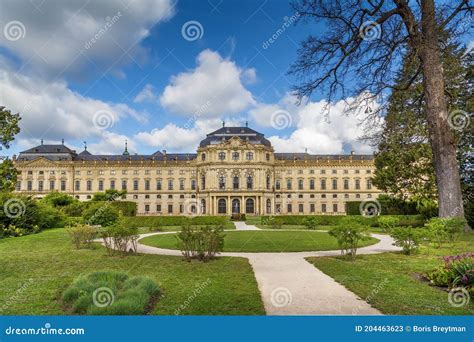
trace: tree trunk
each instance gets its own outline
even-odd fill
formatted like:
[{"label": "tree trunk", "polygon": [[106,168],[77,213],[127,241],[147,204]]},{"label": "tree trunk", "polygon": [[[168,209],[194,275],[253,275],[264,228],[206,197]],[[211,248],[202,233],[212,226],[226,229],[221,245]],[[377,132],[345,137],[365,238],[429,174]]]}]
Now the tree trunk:
[{"label": "tree trunk", "polygon": [[444,84],[443,71],[438,44],[438,33],[435,12],[434,0],[422,0],[422,21],[421,56],[423,67],[423,76],[429,137],[433,153],[433,158],[436,175],[436,181],[438,190],[439,212],[439,217],[452,217],[457,216],[464,217],[464,212],[458,164],[456,154],[456,146],[454,133],[448,122],[447,104],[444,93]]}]

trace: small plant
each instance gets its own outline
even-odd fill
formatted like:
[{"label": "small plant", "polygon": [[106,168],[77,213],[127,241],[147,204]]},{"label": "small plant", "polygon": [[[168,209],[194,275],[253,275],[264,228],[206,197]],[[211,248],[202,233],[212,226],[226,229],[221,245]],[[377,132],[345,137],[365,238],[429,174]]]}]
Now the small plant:
[{"label": "small plant", "polygon": [[268,220],[268,225],[271,226],[272,229],[281,229],[283,225],[284,222],[282,218],[271,216]]},{"label": "small plant", "polygon": [[358,246],[359,242],[366,240],[369,238],[366,231],[367,228],[358,221],[352,218],[347,217],[340,221],[339,225],[329,231],[329,235],[335,237],[341,250],[341,255],[348,256],[351,260],[355,260]]},{"label": "small plant", "polygon": [[316,230],[317,229],[318,221],[316,217],[315,217],[309,216],[311,217],[307,217],[304,221],[304,225],[305,225],[307,229],[314,230]]},{"label": "small plant", "polygon": [[102,230],[101,235],[105,247],[106,247],[108,255],[114,255],[117,251],[121,256],[125,256],[129,253],[136,253],[137,251],[138,240],[139,236],[137,227],[131,227],[127,225],[123,217],[120,212],[119,219],[115,225],[107,227]]},{"label": "small plant", "polygon": [[378,219],[378,223],[379,225],[385,233],[388,233],[398,225],[400,220],[396,217],[390,216],[380,216]]},{"label": "small plant", "polygon": [[71,312],[78,314],[95,315],[142,315],[147,313],[151,309],[151,305],[160,294],[160,289],[156,283],[151,279],[146,277],[134,277],[130,278],[127,274],[121,272],[105,271],[91,273],[78,277],[70,287],[64,292],[62,297],[64,302]]},{"label": "small plant", "polygon": [[431,283],[437,286],[442,286],[452,288],[462,286],[460,287],[472,288],[474,285],[474,253],[467,253],[459,255],[443,257],[444,264],[439,266],[434,270],[425,274]]},{"label": "small plant", "polygon": [[75,245],[76,249],[80,249],[82,247],[91,248],[93,240],[97,237],[97,230],[93,227],[89,225],[85,224],[75,224],[77,225],[70,226],[66,228],[69,235],[71,239],[73,244]]},{"label": "small plant", "polygon": [[199,226],[192,225],[188,222],[182,226],[181,230],[177,235],[178,243],[178,247],[187,261],[191,261],[193,259],[197,259],[205,262],[215,257],[215,255],[223,250],[224,242],[224,235],[223,233],[224,229],[223,225],[198,227]]},{"label": "small plant", "polygon": [[466,221],[462,218],[456,217],[451,218],[431,218],[425,225],[428,231],[428,234],[431,240],[432,241],[437,243],[438,247],[440,247],[446,242],[454,243],[458,240],[464,228]]},{"label": "small plant", "polygon": [[402,247],[404,254],[409,255],[416,253],[418,250],[420,242],[427,236],[426,230],[419,228],[415,229],[409,225],[408,227],[398,228],[393,229],[390,234],[395,241],[394,245],[399,246],[397,247]]}]

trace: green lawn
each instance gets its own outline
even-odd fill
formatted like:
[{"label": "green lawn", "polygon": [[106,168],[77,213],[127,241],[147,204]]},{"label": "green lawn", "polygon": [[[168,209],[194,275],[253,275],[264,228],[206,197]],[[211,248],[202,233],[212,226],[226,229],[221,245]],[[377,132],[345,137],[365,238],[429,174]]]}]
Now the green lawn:
[{"label": "green lawn", "polygon": [[97,245],[94,250],[74,250],[64,229],[51,229],[34,235],[0,240],[0,315],[60,315],[64,314],[60,298],[63,293],[79,274],[100,270],[114,270],[126,272],[131,276],[148,276],[158,283],[164,292],[164,296],[160,298],[151,314],[172,314],[182,305],[186,306],[179,312],[185,315],[246,315],[265,314],[257,284],[251,267],[246,258],[222,258],[206,263],[194,262],[188,263],[180,257],[149,255],[139,255],[122,258],[106,256],[105,249]]},{"label": "green lawn", "polygon": [[[272,231],[244,231],[226,232],[225,235],[224,251],[229,252],[288,252],[307,251],[330,250],[338,249],[336,239],[324,232],[310,231],[281,231],[276,230]],[[177,237],[173,234],[167,234],[165,235],[156,235],[142,239],[139,243],[164,248],[173,249],[177,249]],[[376,243],[377,239],[371,238],[361,244],[364,246]]]},{"label": "green lawn", "polygon": [[309,262],[313,263],[316,267],[364,299],[370,297],[370,303],[384,314],[405,315],[474,315],[474,302],[470,302],[469,306],[461,308],[452,307],[448,301],[448,293],[419,280],[419,274],[429,271],[442,264],[442,256],[474,251],[474,233],[462,235],[461,241],[450,247],[438,248],[426,246],[422,247],[418,255],[408,256],[398,253],[389,253],[374,255],[360,255],[354,263],[335,257],[308,258]]}]

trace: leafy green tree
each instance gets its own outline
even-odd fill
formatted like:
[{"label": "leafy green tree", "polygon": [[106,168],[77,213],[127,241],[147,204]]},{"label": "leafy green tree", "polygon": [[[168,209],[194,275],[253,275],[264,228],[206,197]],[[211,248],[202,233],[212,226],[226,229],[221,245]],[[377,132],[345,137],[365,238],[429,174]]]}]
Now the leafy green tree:
[{"label": "leafy green tree", "polygon": [[114,201],[125,197],[126,193],[126,191],[125,190],[121,191],[113,189],[108,189],[104,192],[99,192],[94,194],[92,200],[93,201]]},{"label": "leafy green tree", "polygon": [[107,202],[98,202],[91,205],[84,211],[83,216],[85,223],[91,225],[100,225],[104,227],[114,225],[119,218],[119,212],[114,208]]},{"label": "leafy green tree", "polygon": [[[10,110],[6,109],[4,106],[0,106],[0,152],[3,148],[7,149],[10,147],[10,143],[14,140],[14,136],[20,132],[19,124],[20,118],[19,114],[12,114]],[[1,156],[2,158],[0,165],[0,191],[13,191],[16,182],[17,174],[12,161],[5,156]]]},{"label": "leafy green tree", "polygon": [[77,200],[71,196],[65,193],[61,193],[57,191],[52,191],[44,197],[41,201],[54,207],[63,207],[71,204],[79,200]]}]

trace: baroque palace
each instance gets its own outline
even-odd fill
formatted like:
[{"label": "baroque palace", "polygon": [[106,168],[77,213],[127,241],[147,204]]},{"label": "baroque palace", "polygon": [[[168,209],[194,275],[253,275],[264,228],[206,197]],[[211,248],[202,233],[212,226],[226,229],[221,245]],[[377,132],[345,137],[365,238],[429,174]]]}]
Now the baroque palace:
[{"label": "baroque palace", "polygon": [[371,178],[374,167],[373,156],[352,153],[348,155],[316,155],[305,153],[277,153],[264,135],[246,127],[223,127],[209,134],[200,143],[197,153],[170,153],[158,151],[150,155],[130,155],[126,147],[122,155],[92,155],[86,148],[80,154],[64,145],[40,145],[22,152],[14,159],[18,174],[17,191],[37,197],[41,197],[53,190],[67,193],[80,200],[90,200],[95,192],[101,192],[108,189],[127,190],[126,200],[137,202],[138,214],[159,215],[230,215],[234,213],[244,213],[248,215],[301,214],[329,214],[336,215],[345,213],[345,202],[375,199],[380,192],[372,185]]}]

